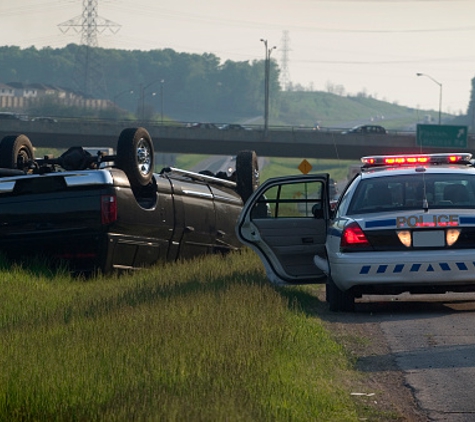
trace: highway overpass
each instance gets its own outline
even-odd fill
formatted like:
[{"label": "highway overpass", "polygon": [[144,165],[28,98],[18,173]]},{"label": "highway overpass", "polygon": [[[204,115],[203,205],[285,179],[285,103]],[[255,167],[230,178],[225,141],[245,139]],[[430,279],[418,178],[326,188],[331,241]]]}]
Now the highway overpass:
[{"label": "highway overpass", "polygon": [[[270,128],[266,137],[262,130],[230,131],[188,128],[180,126],[148,124],[142,124],[150,132],[157,152],[172,153],[194,153],[216,155],[235,155],[239,150],[248,149],[255,150],[260,157],[282,157],[344,159],[358,160],[361,156],[376,154],[420,153],[420,147],[416,145],[416,133],[390,133],[386,135],[374,135],[342,134],[338,131],[325,130],[321,131],[303,128],[286,127]],[[97,120],[80,120],[60,121],[56,123],[23,121],[0,121],[0,137],[22,133],[29,137],[35,147],[67,148],[78,145],[86,147],[115,147],[122,128],[138,126],[136,122],[121,122]],[[452,148],[453,151],[475,151],[475,138],[469,137],[467,148]],[[424,152],[450,152],[447,148],[426,148]]]}]

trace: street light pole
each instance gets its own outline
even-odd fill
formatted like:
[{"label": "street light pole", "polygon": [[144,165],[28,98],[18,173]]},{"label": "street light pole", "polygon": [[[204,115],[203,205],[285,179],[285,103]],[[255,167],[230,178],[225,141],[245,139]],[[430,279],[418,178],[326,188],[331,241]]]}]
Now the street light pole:
[{"label": "street light pole", "polygon": [[153,84],[159,81],[161,81],[161,79],[157,79],[144,86],[143,85],[143,84],[140,85],[141,89],[141,115],[142,121],[144,121],[145,107],[145,90]]},{"label": "street light pole", "polygon": [[425,76],[431,80],[439,86],[439,115],[438,124],[441,125],[441,120],[442,100],[442,83],[439,82],[429,75],[428,74],[420,73],[416,73],[417,76]]},{"label": "street light pole", "polygon": [[160,88],[160,97],[161,115],[161,125],[163,125],[163,120],[164,114],[163,116],[164,111],[163,94],[164,82],[166,81],[163,79],[159,82],[161,83]]},{"label": "street light pole", "polygon": [[272,50],[276,49],[276,47],[268,48],[268,42],[264,38],[259,40],[264,43],[265,49],[265,74],[264,72],[265,80],[265,91],[264,89],[265,96],[264,119],[264,137],[267,138],[268,132],[269,106],[269,95],[270,87],[269,89],[270,79],[270,57]]},{"label": "street light pole", "polygon": [[113,102],[117,107],[117,104],[116,103],[118,98],[127,93],[132,94],[134,94],[134,91],[130,89],[129,90],[125,90],[114,96],[113,101]]}]

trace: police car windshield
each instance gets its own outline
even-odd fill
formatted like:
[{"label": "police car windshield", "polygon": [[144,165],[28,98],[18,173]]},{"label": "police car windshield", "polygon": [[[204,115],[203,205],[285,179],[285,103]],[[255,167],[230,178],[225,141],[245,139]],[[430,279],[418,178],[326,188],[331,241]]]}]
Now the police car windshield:
[{"label": "police car windshield", "polygon": [[431,209],[452,208],[475,208],[475,176],[468,174],[456,174],[438,173],[436,174],[415,174],[393,177],[378,177],[362,180],[359,184],[349,206],[347,215],[390,211],[421,209],[426,206]]}]

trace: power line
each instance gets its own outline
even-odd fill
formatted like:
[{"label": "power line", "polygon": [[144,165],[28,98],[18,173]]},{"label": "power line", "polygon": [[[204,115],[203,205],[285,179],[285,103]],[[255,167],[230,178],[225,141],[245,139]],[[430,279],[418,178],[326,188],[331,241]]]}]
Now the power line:
[{"label": "power line", "polygon": [[287,30],[285,30],[282,37],[281,44],[282,45],[281,49],[281,64],[280,68],[282,85],[284,90],[289,90],[290,80],[289,72],[288,68],[289,54],[290,49],[289,45],[290,41],[289,35]]},{"label": "power line", "polygon": [[83,0],[83,10],[82,14],[58,25],[59,29],[64,33],[72,29],[81,36],[81,40],[77,50],[75,71],[73,77],[74,83],[83,94],[87,97],[93,92],[97,95],[106,95],[106,88],[102,69],[102,65],[95,51],[98,46],[98,34],[108,30],[114,34],[120,30],[120,25],[109,20],[103,18],[98,15],[98,0]]}]

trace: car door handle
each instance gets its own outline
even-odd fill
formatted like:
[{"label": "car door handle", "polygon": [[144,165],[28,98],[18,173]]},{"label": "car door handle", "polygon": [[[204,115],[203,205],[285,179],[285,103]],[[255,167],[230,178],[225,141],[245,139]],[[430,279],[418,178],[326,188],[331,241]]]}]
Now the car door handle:
[{"label": "car door handle", "polygon": [[185,231],[189,233],[190,232],[194,232],[195,230],[193,226],[185,226]]},{"label": "car door handle", "polygon": [[303,238],[302,239],[302,244],[312,244],[314,243],[314,239],[311,237],[305,237]]}]

